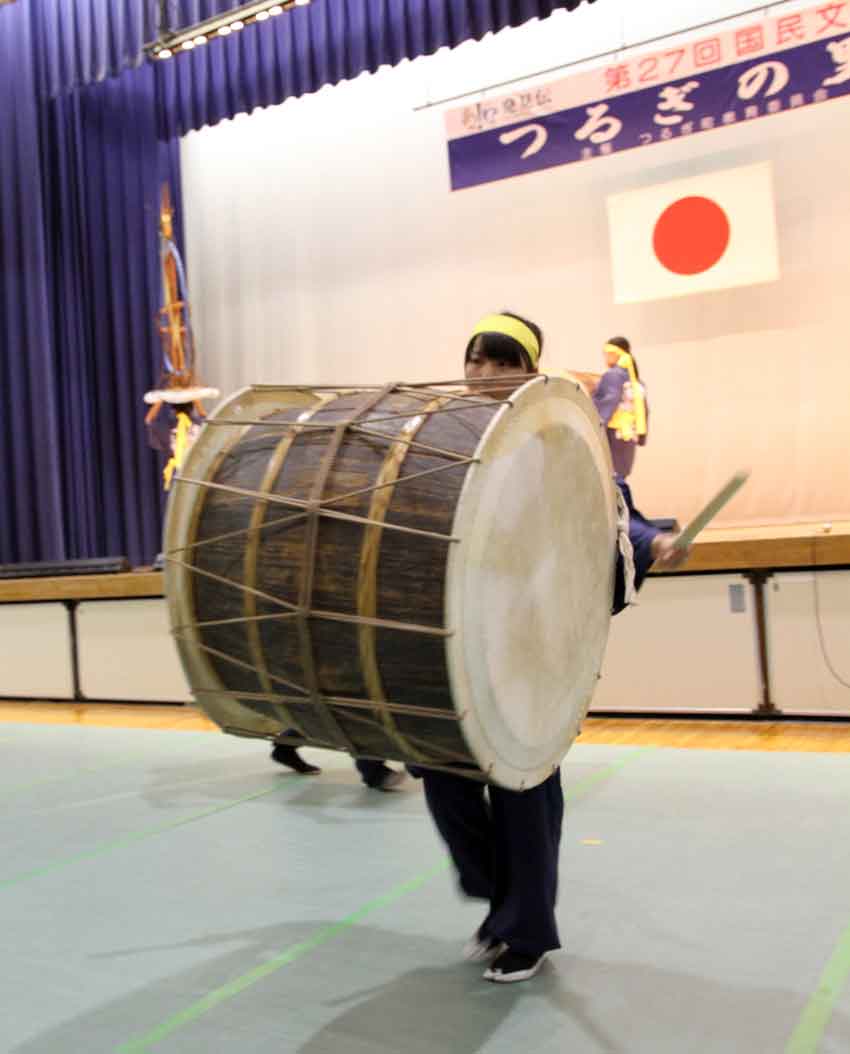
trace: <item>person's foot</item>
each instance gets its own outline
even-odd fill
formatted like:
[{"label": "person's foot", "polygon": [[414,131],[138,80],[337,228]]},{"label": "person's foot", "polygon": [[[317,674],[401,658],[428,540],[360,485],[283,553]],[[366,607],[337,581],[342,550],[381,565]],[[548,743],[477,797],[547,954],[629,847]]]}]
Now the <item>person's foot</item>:
[{"label": "person's foot", "polygon": [[528,955],[514,951],[507,946],[483,974],[484,979],[499,983],[510,983],[523,981],[532,978],[540,969],[546,957],[546,952],[539,955]]},{"label": "person's foot", "polygon": [[395,770],[387,767],[387,772],[383,774],[377,788],[383,791],[393,791],[406,781],[406,773],[402,770]]},{"label": "person's foot", "polygon": [[506,948],[505,944],[497,938],[485,934],[480,927],[464,946],[463,955],[465,960],[474,963],[491,962]]},{"label": "person's foot", "polygon": [[321,772],[320,768],[305,761],[298,753],[296,747],[286,744],[275,744],[271,753],[272,760],[291,769],[299,774],[317,774]]},{"label": "person's foot", "polygon": [[369,788],[382,791],[391,791],[399,787],[406,780],[406,773],[402,770],[395,770],[385,764],[373,763],[365,773],[361,772],[364,784]]}]

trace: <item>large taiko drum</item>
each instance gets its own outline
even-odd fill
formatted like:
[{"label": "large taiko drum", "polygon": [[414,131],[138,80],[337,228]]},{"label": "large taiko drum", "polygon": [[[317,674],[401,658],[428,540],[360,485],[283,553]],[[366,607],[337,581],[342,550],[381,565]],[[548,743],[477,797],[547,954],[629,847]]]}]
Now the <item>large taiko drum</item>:
[{"label": "large taiko drum", "polygon": [[616,535],[616,500],[607,443],[593,405],[575,381],[538,377],[505,398],[470,391],[458,383],[355,388],[253,387],[237,393],[211,417],[191,451],[170,499],[166,529],[166,586],[172,627],[197,703],[228,733],[270,738],[289,733],[288,741],[456,771],[518,790],[539,784],[559,764],[577,734],[599,675],[610,621]]}]

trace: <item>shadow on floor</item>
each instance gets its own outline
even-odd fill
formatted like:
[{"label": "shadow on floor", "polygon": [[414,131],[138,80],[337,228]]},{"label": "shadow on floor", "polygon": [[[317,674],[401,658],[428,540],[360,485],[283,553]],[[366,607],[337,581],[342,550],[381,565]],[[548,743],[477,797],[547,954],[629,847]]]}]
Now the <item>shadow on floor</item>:
[{"label": "shadow on floor", "polygon": [[[153,1048],[166,1054],[270,1054],[477,1054],[531,1050],[545,1054],[679,1054],[686,1049],[702,1054],[750,1054],[782,1051],[803,1005],[799,995],[786,990],[753,988],[661,969],[641,962],[603,962],[562,952],[552,957],[535,980],[521,985],[493,985],[482,980],[480,966],[459,962],[458,943],[367,926],[346,926],[317,941],[315,936],[333,923],[317,921],[207,934],[171,945],[150,944],[116,949],[91,958],[92,974],[79,978],[79,991],[96,990],[106,964],[111,975],[132,978],[142,957],[148,975],[158,972],[158,978],[5,1049],[11,1054],[53,1054],[75,1050],[91,1054],[138,1054]],[[820,1052],[850,1050],[850,1018],[836,1012]],[[174,963],[190,949],[207,956],[202,963],[175,970]],[[279,968],[266,969],[282,952],[306,944]],[[45,991],[43,1006],[50,1006],[50,993]],[[157,1032],[177,1019],[177,1027]]]}]

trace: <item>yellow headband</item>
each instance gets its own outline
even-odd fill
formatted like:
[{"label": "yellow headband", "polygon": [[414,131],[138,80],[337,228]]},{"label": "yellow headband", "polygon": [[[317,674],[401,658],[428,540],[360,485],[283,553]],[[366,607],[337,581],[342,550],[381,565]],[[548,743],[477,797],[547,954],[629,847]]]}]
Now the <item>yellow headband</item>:
[{"label": "yellow headband", "polygon": [[634,381],[636,380],[632,375],[634,371],[633,360],[630,353],[626,351],[618,345],[606,343],[604,349],[606,352],[615,354],[618,356],[616,365],[627,370]]},{"label": "yellow headband", "polygon": [[517,341],[527,353],[533,370],[536,370],[540,355],[539,343],[533,331],[524,323],[514,318],[501,314],[494,314],[482,318],[474,328],[471,339],[480,334],[496,333],[508,336]]},{"label": "yellow headband", "polygon": [[617,345],[606,343],[605,350],[618,353],[617,366],[625,369],[628,373],[632,404],[631,409],[621,404],[608,421],[607,427],[615,431],[618,438],[634,442],[647,433],[645,398],[642,385],[638,381],[632,356]]}]

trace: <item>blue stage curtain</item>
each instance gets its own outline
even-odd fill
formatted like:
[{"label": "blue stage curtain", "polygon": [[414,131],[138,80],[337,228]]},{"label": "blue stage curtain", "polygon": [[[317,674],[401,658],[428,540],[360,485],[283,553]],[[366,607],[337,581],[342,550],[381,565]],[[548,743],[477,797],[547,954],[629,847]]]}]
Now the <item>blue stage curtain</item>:
[{"label": "blue stage curtain", "polygon": [[3,379],[0,424],[0,563],[124,554],[134,563],[148,562],[159,550],[163,503],[157,456],[146,446],[143,393],[157,382],[160,358],[155,316],[161,299],[157,234],[160,184],[166,177],[179,193],[178,147],[156,138],[154,72],[150,65],[96,85],[47,100],[38,87],[43,72],[27,3],[0,9],[0,264],[0,367]]},{"label": "blue stage curtain", "polygon": [[166,20],[169,28],[173,30],[187,27],[232,10],[243,5],[249,0],[167,0],[166,13]]},{"label": "blue stage curtain", "polygon": [[146,443],[143,393],[155,386],[162,366],[155,316],[162,300],[158,242],[159,195],[162,182],[169,181],[173,203],[180,207],[178,147],[156,139],[153,72],[149,66],[51,101],[45,109],[43,158],[47,255],[51,262],[51,321],[57,374],[61,381],[59,405],[63,501],[68,552],[81,556],[126,553],[133,563],[147,562],[159,551],[163,502],[158,460]]},{"label": "blue stage curtain", "polygon": [[[454,46],[468,39],[479,39],[489,32],[547,16],[557,8],[575,9],[583,0],[314,0],[309,6],[294,8],[277,17],[156,64],[161,136],[168,139],[259,107],[273,105],[379,68],[431,53],[444,46]],[[169,8],[173,29],[239,5],[229,0],[176,0]]]},{"label": "blue stage curtain", "polygon": [[[144,440],[142,395],[159,377],[159,349],[154,317],[160,303],[157,239],[158,196],[162,178],[168,175],[179,212],[179,162],[175,138],[187,131],[339,81],[549,13],[556,7],[576,8],[582,0],[319,0],[167,62],[145,63],[142,46],[156,37],[162,13],[159,0],[19,0],[0,7],[0,468],[0,562],[125,554],[135,563],[146,562],[158,551],[163,503],[157,461]],[[172,30],[238,5],[236,0],[167,0],[164,22]]]},{"label": "blue stage curtain", "polygon": [[61,514],[61,472],[57,456],[60,444],[57,416],[58,397],[57,382],[50,331],[48,263],[44,241],[45,220],[41,182],[40,141],[35,71],[31,60],[31,35],[25,9],[14,6],[0,10],[0,271],[0,386],[2,393],[0,428],[0,562],[66,556]]},{"label": "blue stage curtain", "polygon": [[38,72],[39,94],[52,96],[120,74],[123,70],[140,66],[145,61],[143,46],[156,37],[159,26],[159,0],[18,0],[31,22]]},{"label": "blue stage curtain", "polygon": [[[195,92],[208,90],[207,77],[214,71],[218,91],[227,98],[216,104],[210,99],[206,105],[212,118],[194,124],[186,115],[165,127],[183,131],[298,94],[390,64],[481,37],[488,32],[546,16],[558,8],[572,9],[595,0],[314,0],[310,7],[292,11],[213,46],[229,56],[219,64],[199,54],[182,57],[184,69],[190,70]],[[245,0],[159,0],[16,0],[15,7],[28,30],[31,51],[36,61],[38,93],[52,97],[114,76],[145,63],[144,47],[164,32],[174,31],[245,5]],[[280,62],[296,63],[300,69],[285,71]],[[223,84],[219,73],[239,84]],[[264,43],[254,45],[251,38],[255,33]],[[251,64],[258,58],[263,62],[259,69]],[[2,12],[8,26],[12,15]]]}]

